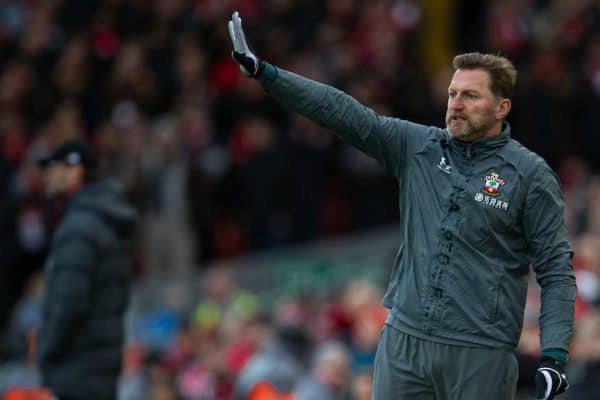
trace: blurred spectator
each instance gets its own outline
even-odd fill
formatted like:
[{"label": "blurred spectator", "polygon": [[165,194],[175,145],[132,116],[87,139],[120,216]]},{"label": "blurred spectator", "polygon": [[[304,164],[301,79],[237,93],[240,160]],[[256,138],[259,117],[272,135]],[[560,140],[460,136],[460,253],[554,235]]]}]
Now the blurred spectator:
[{"label": "blurred spectator", "polygon": [[598,379],[600,379],[600,313],[596,310],[581,319],[577,324],[572,353],[573,362],[570,368],[575,371],[574,378],[576,378],[572,384],[570,390],[565,397],[568,399],[591,399],[600,397],[600,388],[598,385]]},{"label": "blurred spectator", "polygon": [[349,384],[350,380],[350,356],[347,350],[342,344],[334,342],[328,342],[318,347],[315,353],[313,364],[311,371],[308,375],[302,378],[294,390],[294,398],[298,400],[316,400],[320,399],[341,400],[350,400]]},{"label": "blurred spectator", "polygon": [[[0,203],[0,252],[3,256],[0,262],[0,333],[10,317],[10,312],[19,299],[26,283],[33,273],[42,269],[43,262],[49,241],[49,230],[46,219],[47,206],[43,197],[42,176],[39,169],[31,164],[27,164],[14,176],[6,183]],[[17,147],[13,149],[15,156],[19,159],[25,158],[25,154]]]},{"label": "blurred spectator", "polygon": [[367,400],[371,399],[371,395],[373,379],[373,374],[371,370],[367,370],[357,374],[352,377],[352,400]]},{"label": "blurred spectator", "polygon": [[276,390],[281,393],[289,393],[295,386],[305,370],[305,365],[310,343],[306,330],[302,326],[288,325],[279,325],[269,339],[265,341],[241,371],[236,381],[234,392],[235,398],[241,399],[246,398],[253,386],[260,382],[267,382],[273,385]]},{"label": "blurred spectator", "polygon": [[185,160],[179,157],[183,144],[180,137],[180,128],[177,120],[172,117],[166,116],[154,123],[144,141],[140,163],[139,176],[144,191],[147,195],[144,206],[143,237],[146,272],[152,274],[171,272],[189,271],[192,267],[193,260],[192,243],[187,205],[185,201],[185,183],[187,179],[186,173]]},{"label": "blurred spectator", "polygon": [[[345,290],[344,305],[353,304],[353,309],[351,313],[352,326],[350,334],[350,346],[352,365],[354,371],[361,372],[372,368],[381,332],[389,310],[378,304],[382,294],[371,285],[366,282],[356,282],[347,286]],[[356,301],[361,295],[361,284],[363,293],[366,291],[369,297],[361,301]],[[351,301],[352,297],[355,301]]]},{"label": "blurred spectator", "polygon": [[600,307],[600,235],[594,234],[587,234],[577,238],[575,242],[575,250],[577,255],[575,257],[577,264],[576,276],[578,284],[578,294],[582,300],[592,307],[596,308]]}]

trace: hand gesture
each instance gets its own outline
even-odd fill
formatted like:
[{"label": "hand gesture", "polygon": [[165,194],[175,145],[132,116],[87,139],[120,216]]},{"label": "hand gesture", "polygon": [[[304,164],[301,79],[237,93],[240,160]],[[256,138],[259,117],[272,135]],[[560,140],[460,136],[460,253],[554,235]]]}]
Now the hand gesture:
[{"label": "hand gesture", "polygon": [[258,59],[256,55],[251,51],[246,41],[245,35],[242,28],[242,22],[237,11],[232,14],[232,18],[228,23],[228,31],[233,44],[232,58],[240,64],[240,70],[246,75],[252,77],[258,76],[264,68],[262,61]]}]

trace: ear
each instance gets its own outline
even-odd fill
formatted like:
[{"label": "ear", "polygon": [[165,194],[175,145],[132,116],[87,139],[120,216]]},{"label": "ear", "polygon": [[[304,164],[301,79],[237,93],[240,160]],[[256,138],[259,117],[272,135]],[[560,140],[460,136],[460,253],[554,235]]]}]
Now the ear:
[{"label": "ear", "polygon": [[496,106],[496,119],[501,120],[505,119],[510,111],[512,104],[511,100],[507,98],[504,98],[499,100]]}]

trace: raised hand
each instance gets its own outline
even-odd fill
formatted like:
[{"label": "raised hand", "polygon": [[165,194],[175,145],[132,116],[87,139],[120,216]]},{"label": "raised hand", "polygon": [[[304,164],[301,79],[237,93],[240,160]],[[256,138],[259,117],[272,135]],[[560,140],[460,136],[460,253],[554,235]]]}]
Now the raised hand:
[{"label": "raised hand", "polygon": [[238,12],[236,10],[232,15],[231,19],[228,23],[228,31],[233,44],[232,58],[240,64],[240,70],[246,75],[252,77],[258,76],[264,68],[264,64],[258,58],[250,49],[247,43],[242,27],[242,22]]}]

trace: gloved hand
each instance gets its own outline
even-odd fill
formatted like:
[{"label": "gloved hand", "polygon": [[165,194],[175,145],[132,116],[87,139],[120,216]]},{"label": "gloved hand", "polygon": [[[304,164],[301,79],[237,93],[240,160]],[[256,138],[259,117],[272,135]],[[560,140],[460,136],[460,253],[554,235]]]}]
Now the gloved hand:
[{"label": "gloved hand", "polygon": [[537,370],[535,378],[536,388],[536,399],[550,400],[554,399],[555,395],[562,393],[567,390],[569,386],[566,375],[564,371],[564,363],[549,357],[543,357]]},{"label": "gloved hand", "polygon": [[265,63],[258,59],[256,55],[249,49],[242,27],[241,19],[237,11],[232,14],[232,18],[228,23],[228,31],[233,44],[234,49],[232,52],[232,56],[240,65],[240,69],[246,76],[255,77],[261,74],[265,67]]}]

